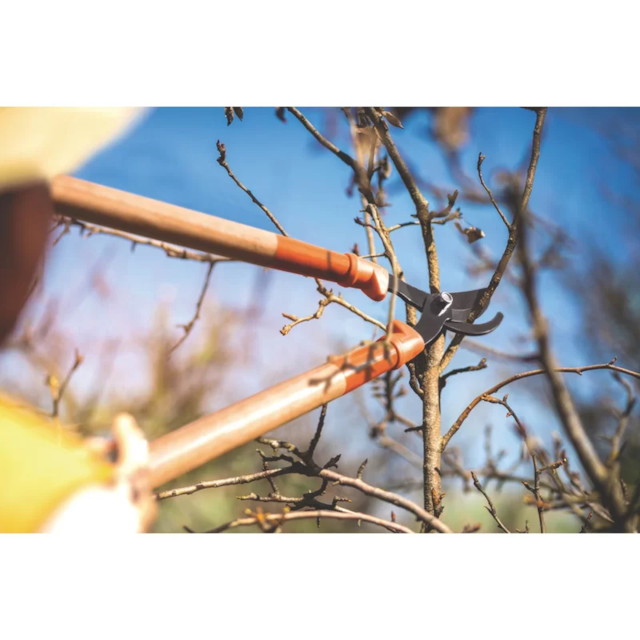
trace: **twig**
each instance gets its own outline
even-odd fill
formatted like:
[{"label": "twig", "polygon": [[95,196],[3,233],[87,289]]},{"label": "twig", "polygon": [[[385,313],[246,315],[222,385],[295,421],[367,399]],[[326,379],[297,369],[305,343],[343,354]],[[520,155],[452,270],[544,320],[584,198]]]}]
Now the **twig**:
[{"label": "twig", "polygon": [[217,160],[217,161],[227,172],[230,178],[236,183],[238,187],[248,195],[251,199],[268,217],[284,237],[288,235],[271,211],[256,198],[250,190],[243,185],[233,173],[226,160],[226,146],[218,140],[216,146],[220,155]]},{"label": "twig", "polygon": [[499,518],[497,514],[496,510],[489,496],[484,490],[481,485],[475,473],[471,471],[471,475],[473,479],[474,485],[482,494],[485,498],[489,506],[485,507],[492,516],[496,522],[497,526],[506,533],[511,533],[502,522]]},{"label": "twig", "polygon": [[280,333],[285,337],[296,325],[316,319],[320,319],[323,314],[324,310],[330,303],[327,298],[322,298],[318,304],[318,308],[316,312],[307,316],[300,318],[296,315],[282,312],[282,316],[293,322],[283,326],[280,330]]},{"label": "twig", "polygon": [[250,483],[292,473],[291,468],[276,468],[274,469],[268,469],[260,472],[218,480],[200,482],[194,485],[159,492],[155,496],[157,500],[161,500],[186,495],[190,495],[204,489],[217,488],[227,486],[238,485]]},{"label": "twig", "polygon": [[298,109],[289,106],[288,111],[294,115],[319,143],[333,153],[352,169],[355,169],[357,162],[350,156],[341,150],[321,134]]},{"label": "twig", "polygon": [[540,470],[537,463],[537,458],[535,452],[531,451],[531,455],[534,471],[534,484],[533,493],[536,500],[536,505],[539,518],[540,531],[543,535],[546,531],[546,527],[544,519],[544,515],[545,503],[540,494]]},{"label": "twig", "polygon": [[429,279],[431,292],[439,291],[439,271],[436,248],[433,239],[429,217],[429,203],[421,192],[414,178],[389,133],[387,125],[374,108],[367,108],[366,113],[373,123],[377,132],[404,184],[416,208],[416,214],[423,230],[429,270]]},{"label": "twig", "polygon": [[451,376],[463,373],[477,371],[485,369],[489,366],[486,363],[486,358],[484,358],[476,365],[472,365],[452,370],[446,373],[441,376],[441,380],[444,386],[446,380]]},{"label": "twig", "polygon": [[386,255],[391,263],[393,282],[390,301],[389,304],[386,339],[389,344],[391,336],[390,330],[395,316],[395,305],[397,297],[398,281],[401,271],[392,242],[380,215],[378,208],[374,204],[369,204],[366,209],[370,214],[374,221],[375,226],[382,241],[384,246]]},{"label": "twig", "polygon": [[416,221],[411,221],[394,225],[393,225],[387,229],[389,233],[391,233],[396,230],[410,226],[420,225],[420,221],[418,220],[414,220]]},{"label": "twig", "polygon": [[612,467],[619,458],[621,450],[621,442],[628,423],[629,418],[636,403],[636,399],[631,385],[618,374],[614,372],[614,377],[618,383],[622,385],[625,390],[627,395],[626,406],[619,416],[618,425],[614,434],[611,440],[611,449],[606,462],[607,467]]},{"label": "twig", "polygon": [[319,417],[318,424],[316,430],[307,450],[304,454],[303,459],[312,460],[317,446],[319,442],[323,429],[325,423],[328,405],[324,404],[321,409],[321,412]]},{"label": "twig", "polygon": [[538,357],[537,353],[524,354],[520,355],[507,353],[481,343],[469,338],[466,338],[461,346],[465,349],[475,352],[479,352],[500,359],[519,362],[532,362],[536,361]]},{"label": "twig", "polygon": [[299,324],[320,318],[328,305],[334,303],[340,305],[364,320],[378,327],[386,332],[386,326],[379,321],[369,316],[343,298],[341,294],[335,295],[332,290],[327,289],[320,280],[316,279],[317,287],[317,291],[325,297],[319,301],[318,308],[314,314],[300,318],[290,313],[282,313],[283,317],[293,321],[281,328],[280,333],[286,336],[293,328]]},{"label": "twig", "polygon": [[138,245],[149,246],[163,250],[169,258],[209,263],[214,262],[229,262],[233,261],[232,259],[194,251],[163,242],[149,239],[113,229],[104,228],[69,218],[61,218],[55,228],[65,224],[65,229],[56,242],[73,226],[79,227],[82,238],[88,238],[95,235],[106,235],[123,239],[132,243],[132,252]]},{"label": "twig", "polygon": [[[505,398],[501,399],[490,396],[484,396],[483,401],[501,405],[506,408],[508,412],[507,417],[513,417],[516,423],[517,430],[523,441],[532,460],[534,472],[534,485],[532,488],[526,480],[522,482],[526,489],[532,492],[534,496],[539,518],[540,532],[545,533],[546,529],[544,519],[545,502],[542,498],[540,491],[540,475],[543,470],[538,467],[536,451],[532,445],[526,429],[523,424]],[[553,469],[557,468],[558,464]]]},{"label": "twig", "polygon": [[215,262],[211,262],[208,267],[204,282],[196,306],[195,312],[191,320],[185,324],[178,325],[179,328],[183,329],[184,333],[182,337],[178,341],[169,351],[170,356],[187,338],[190,334],[195,324],[199,318],[204,300],[210,281],[212,273],[216,263]]},{"label": "twig", "polygon": [[82,363],[83,361],[83,357],[76,348],[73,364],[60,384],[54,375],[47,376],[47,385],[50,391],[53,405],[51,415],[57,422],[59,415],[60,404],[73,375]]},{"label": "twig", "polygon": [[273,532],[279,530],[284,523],[299,520],[312,519],[317,520],[321,518],[368,522],[385,528],[390,531],[397,533],[414,533],[411,529],[400,524],[375,517],[365,513],[333,510],[311,510],[307,511],[286,511],[277,514],[261,512],[223,524],[203,533],[220,533],[227,530],[239,527],[259,525],[266,532]]},{"label": "twig", "polygon": [[[385,256],[382,254],[376,254],[375,239],[370,223],[370,213],[366,211],[367,201],[366,197],[360,192],[362,206],[365,211],[365,230],[369,251],[369,256],[362,256],[370,258],[375,263],[377,263],[377,258]],[[358,130],[350,108],[343,108],[342,110],[348,120],[353,143],[357,156],[358,162],[362,167],[365,163],[363,146],[358,139]],[[374,140],[372,145],[371,154],[371,160],[373,161],[375,153],[376,141]],[[369,179],[372,177],[369,174]]]},{"label": "twig", "polygon": [[507,219],[501,210],[494,197],[489,187],[485,183],[482,173],[482,164],[485,159],[481,152],[478,157],[477,169],[480,181],[483,187],[487,193],[491,202],[506,226],[510,230],[511,226]]}]

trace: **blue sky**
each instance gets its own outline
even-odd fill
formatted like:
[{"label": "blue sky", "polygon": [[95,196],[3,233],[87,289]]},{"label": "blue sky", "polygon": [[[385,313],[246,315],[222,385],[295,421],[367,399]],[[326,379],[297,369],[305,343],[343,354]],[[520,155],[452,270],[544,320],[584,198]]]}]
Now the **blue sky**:
[{"label": "blue sky", "polygon": [[[364,247],[364,231],[352,222],[359,213],[359,199],[345,196],[350,170],[333,155],[318,146],[291,115],[285,124],[276,119],[273,108],[246,108],[243,122],[236,120],[228,127],[221,108],[167,108],[152,110],[129,135],[95,157],[76,174],[82,178],[272,231],[270,220],[235,186],[217,162],[216,140],[224,141],[231,169],[277,217],[291,236],[339,251],[349,251],[355,240]],[[119,306],[112,310],[94,295],[64,321],[82,347],[132,328],[143,333],[153,324],[155,306],[161,298],[171,302],[171,320],[176,324],[190,319],[204,273],[204,265],[169,260],[153,249],[138,248],[132,255],[127,243],[99,236],[82,241],[73,234],[52,251],[46,285],[49,293],[67,293],[83,272],[101,256],[110,257],[107,278],[118,292]],[[623,223],[601,196],[600,180],[619,190],[636,189],[631,176],[612,156],[603,138],[593,130],[592,122],[638,115],[630,110],[551,109],[548,116],[531,208],[537,213],[565,226],[575,238],[594,241],[605,251],[624,261],[626,252],[636,250],[631,241],[625,239]],[[244,368],[242,388],[230,378],[227,399],[240,398],[323,361],[338,343],[347,348],[372,337],[372,328],[342,309],[330,306],[321,321],[297,326],[286,338],[279,334],[283,311],[303,316],[315,311],[318,298],[312,281],[298,276],[271,272],[260,326],[253,329],[258,338],[253,366]],[[510,108],[482,108],[473,118],[472,137],[463,154],[463,168],[475,181],[478,152],[485,154],[484,177],[490,181],[497,170],[519,166],[529,147],[535,116],[532,112]],[[542,280],[540,295],[553,329],[553,338],[563,365],[574,366],[590,363],[581,348],[577,311],[552,276]],[[454,186],[438,148],[423,135],[428,116],[422,114],[407,123],[407,129],[391,131],[401,149],[429,181],[453,190]],[[489,276],[471,279],[465,268],[470,256],[465,239],[451,224],[436,230],[443,288],[455,291],[483,287]],[[241,309],[250,304],[260,270],[250,265],[230,264],[215,268],[208,301]],[[443,425],[448,426],[472,398],[505,376],[504,366],[497,363],[481,373],[462,376],[443,393]],[[488,314],[501,311],[507,316],[501,328],[481,340],[501,350],[523,351],[516,338],[522,331],[521,304],[503,290],[498,290]],[[409,227],[393,234],[396,248],[409,283],[427,289],[426,263],[419,227]],[[484,246],[495,255],[502,253],[507,231],[493,209],[461,203],[464,220],[485,230]],[[491,405],[477,409],[470,424],[456,436],[457,444],[476,444],[486,422],[493,419],[500,442],[513,449],[516,444],[503,416]],[[510,391],[536,431],[546,439],[556,427],[532,397],[513,386]],[[388,224],[408,221],[414,208],[402,189],[393,189],[387,215]],[[132,389],[145,378],[136,369],[135,360],[123,357],[116,385]],[[373,303],[358,292],[345,291],[346,298],[383,322],[387,312],[386,303]],[[476,363],[479,356],[461,350],[453,366]],[[312,122],[320,126],[325,116],[320,109],[302,109]],[[420,410],[412,397],[406,412],[417,420]],[[91,384],[90,364],[83,384]],[[335,140],[341,146],[349,146],[344,136]],[[602,374],[592,374],[595,385]]]}]

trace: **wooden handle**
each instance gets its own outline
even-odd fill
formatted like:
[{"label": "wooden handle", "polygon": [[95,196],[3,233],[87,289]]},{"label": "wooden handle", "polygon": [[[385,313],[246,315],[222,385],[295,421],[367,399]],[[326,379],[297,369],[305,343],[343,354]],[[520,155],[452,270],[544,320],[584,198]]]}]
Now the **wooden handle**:
[{"label": "wooden handle", "polygon": [[290,238],[205,214],[67,176],[59,176],[52,181],[52,194],[56,212],[60,215],[146,237],[275,269],[323,279],[360,290],[374,300],[383,300],[388,290],[389,273],[382,267],[352,254],[341,254]]},{"label": "wooden handle", "polygon": [[156,488],[272,430],[349,392],[372,379],[392,369],[399,368],[424,350],[424,341],[416,331],[400,321],[394,321],[388,345],[384,344],[384,338],[373,344],[358,348],[325,364],[176,430],[152,442],[150,448],[151,457],[150,464],[152,487]]}]

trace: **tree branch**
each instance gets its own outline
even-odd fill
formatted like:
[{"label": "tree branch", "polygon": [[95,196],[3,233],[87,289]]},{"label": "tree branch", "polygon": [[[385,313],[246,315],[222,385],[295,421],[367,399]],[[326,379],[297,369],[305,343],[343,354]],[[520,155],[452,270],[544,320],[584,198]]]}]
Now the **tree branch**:
[{"label": "tree branch", "polygon": [[220,154],[217,161],[227,172],[229,176],[241,190],[245,192],[251,199],[269,218],[283,236],[288,236],[287,233],[270,210],[257,199],[250,190],[243,185],[234,174],[230,168],[226,160],[226,146],[218,140],[216,145],[219,153]]},{"label": "tree branch", "polygon": [[[465,409],[443,437],[442,440],[442,451],[444,451],[451,439],[459,429],[474,408],[482,401],[484,396],[492,395],[504,387],[514,382],[534,376],[547,373],[545,369],[539,369],[516,374],[500,382],[475,398]],[[580,375],[584,372],[605,369],[614,371],[640,379],[640,373],[619,367],[614,366],[615,359],[610,362],[605,364],[590,365],[582,367],[572,368],[556,368],[555,371],[559,373],[574,373]]]},{"label": "tree branch", "polygon": [[[478,317],[479,313],[487,307],[502,279],[513,254],[519,239],[522,226],[521,221],[521,216],[527,209],[533,187],[540,151],[542,132],[546,114],[546,108],[541,108],[536,111],[536,121],[534,129],[531,155],[523,192],[518,204],[516,214],[513,221],[509,226],[509,233],[507,243],[502,256],[499,261],[485,293],[471,312],[467,321],[472,322]],[[440,370],[444,371],[457,351],[464,337],[462,334],[455,334],[440,363]]]},{"label": "tree branch", "polygon": [[[527,218],[521,224],[521,242],[519,248],[519,256],[523,274],[523,290],[537,343],[540,359],[551,388],[554,406],[562,424],[564,431],[571,442],[587,474],[603,498],[617,525],[626,528],[628,524],[626,505],[618,482],[612,482],[606,467],[602,462],[586,432],[572,398],[564,381],[557,370],[556,360],[551,348],[547,324],[540,307],[536,290],[536,273],[532,263],[528,243]],[[519,212],[522,217],[526,216],[526,207]]]},{"label": "tree branch", "polygon": [[[363,513],[349,511],[331,510],[323,510],[295,511],[284,511],[280,513],[265,513],[260,511],[245,518],[241,518],[222,525],[203,533],[219,533],[233,528],[259,525],[264,532],[278,532],[284,523],[299,520],[311,519],[318,520],[322,518],[330,519],[368,522],[385,528],[395,533],[415,533],[410,529],[402,525]],[[187,532],[194,533],[189,528]]]},{"label": "tree branch", "polygon": [[511,533],[502,522],[499,518],[497,514],[496,510],[490,498],[484,490],[481,485],[475,473],[471,471],[471,475],[473,479],[474,485],[482,494],[485,498],[489,506],[485,508],[491,515],[497,523],[498,527],[506,533]]},{"label": "tree branch", "polygon": [[183,335],[169,351],[170,356],[189,336],[195,324],[199,318],[206,293],[210,283],[212,273],[216,263],[210,261],[199,297],[196,306],[195,313],[189,322],[178,326],[185,331]]}]

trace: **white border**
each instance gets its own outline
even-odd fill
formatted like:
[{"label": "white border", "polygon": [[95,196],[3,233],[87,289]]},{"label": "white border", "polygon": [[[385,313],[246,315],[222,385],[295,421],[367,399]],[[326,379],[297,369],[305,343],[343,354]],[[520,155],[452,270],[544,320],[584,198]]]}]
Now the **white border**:
[{"label": "white border", "polygon": [[437,535],[225,535],[162,535],[80,538],[49,535],[5,536],[0,539],[0,600],[3,604],[3,638],[166,638],[187,637],[283,639],[296,637],[349,638],[369,636],[376,638],[432,637],[517,637],[521,639],[547,637],[627,637],[635,610],[636,593],[632,583],[638,574],[637,538],[630,535]]},{"label": "white border", "polygon": [[96,1],[72,0],[22,0],[2,8],[0,105],[89,106],[219,106],[230,103],[246,106],[331,106],[347,104],[418,106],[622,106],[637,105],[637,26],[631,3],[612,0],[603,5],[544,0],[528,3],[500,0],[441,2],[324,0],[320,3],[296,0],[225,2],[125,0]]}]

